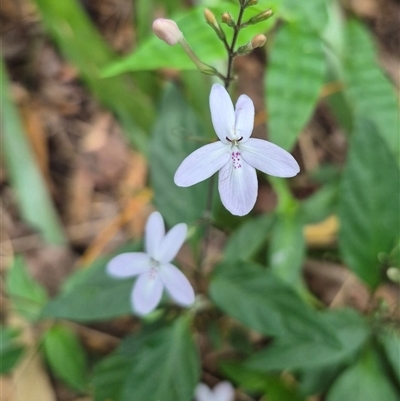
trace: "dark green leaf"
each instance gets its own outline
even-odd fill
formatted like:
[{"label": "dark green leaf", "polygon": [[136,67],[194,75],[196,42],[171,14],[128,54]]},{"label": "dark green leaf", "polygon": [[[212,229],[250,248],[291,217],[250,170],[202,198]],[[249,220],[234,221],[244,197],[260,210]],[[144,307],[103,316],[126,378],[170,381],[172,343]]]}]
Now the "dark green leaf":
[{"label": "dark green leaf", "polygon": [[130,358],[117,351],[110,355],[95,366],[92,382],[94,389],[94,401],[106,401],[110,400],[115,401],[122,401],[123,399],[124,386],[126,381],[129,380],[129,374],[132,362]]},{"label": "dark green leaf", "polygon": [[243,224],[235,231],[231,234],[224,251],[224,256],[226,261],[250,260],[260,249],[267,241],[268,235],[274,220],[273,215],[263,215],[265,216],[258,217],[248,221]]},{"label": "dark green leaf", "polygon": [[45,289],[31,277],[27,270],[24,259],[21,255],[15,258],[14,263],[7,276],[6,286],[8,294],[11,298],[13,305],[17,312],[27,319],[33,321],[37,320],[47,300],[47,295]]},{"label": "dark green leaf", "polygon": [[317,191],[302,202],[300,204],[299,215],[304,224],[314,224],[322,221],[336,212],[337,203],[338,199],[339,185],[338,179],[336,182],[326,184]]},{"label": "dark green leaf", "polygon": [[308,27],[315,31],[315,35],[326,27],[328,16],[326,2],[326,0],[299,1],[295,0],[281,0],[282,5],[281,10],[281,16],[291,22],[295,21],[299,24],[310,26]]},{"label": "dark green leaf", "polygon": [[329,345],[306,338],[285,337],[274,340],[272,344],[260,351],[248,360],[246,364],[249,368],[260,371],[300,370],[321,367],[345,361],[355,354],[362,346],[366,340],[369,333],[366,323],[362,317],[354,311],[349,309],[345,310],[337,310],[328,312],[320,316],[324,321],[332,327],[332,331],[337,337],[341,343],[341,347],[333,347]]},{"label": "dark green leaf", "polygon": [[72,388],[79,391],[84,391],[87,384],[87,365],[85,356],[85,352],[75,332],[66,326],[60,325],[55,325],[48,330],[44,335],[42,341],[43,350],[47,361],[54,374]]},{"label": "dark green leaf", "polygon": [[187,401],[191,399],[195,386],[199,380],[200,370],[198,353],[188,326],[189,321],[187,316],[183,316],[174,322],[172,326],[163,328],[154,332],[145,338],[141,346],[134,355],[132,362],[132,367],[128,375],[128,380],[126,381],[123,399],[125,401],[159,401]]},{"label": "dark green leaf", "polygon": [[400,193],[400,183],[399,170],[392,155],[389,151],[386,144],[378,133],[374,125],[365,120],[360,120],[356,125],[354,134],[351,139],[347,162],[344,171],[340,190],[339,211],[340,225],[339,242],[340,250],[347,265],[351,269],[372,288],[378,285],[382,277],[380,256],[389,253],[399,235],[400,219],[399,199]]},{"label": "dark green leaf", "polygon": [[163,96],[158,119],[154,128],[151,143],[150,161],[151,179],[155,194],[155,203],[169,225],[174,225],[181,222],[191,223],[201,216],[206,205],[206,199],[208,184],[204,182],[188,188],[181,188],[175,185],[173,178],[176,171],[182,161],[192,152],[199,147],[207,143],[208,136],[194,114],[190,109],[178,89],[172,85],[168,85]]},{"label": "dark green leaf", "polygon": [[325,62],[320,38],[310,30],[308,25],[301,23],[295,24],[283,24],[277,34],[271,53],[271,58],[266,77],[266,89],[268,113],[268,124],[271,141],[288,150],[292,149],[300,132],[310,118],[318,100],[325,73]]},{"label": "dark green leaf", "polygon": [[386,330],[380,334],[379,339],[380,343],[381,343],[385,353],[387,359],[391,365],[393,371],[399,385],[400,385],[400,333],[393,331]]},{"label": "dark green leaf", "polygon": [[281,401],[285,400],[296,401],[304,401],[304,397],[299,394],[294,386],[290,384],[281,377],[263,374],[249,369],[241,363],[233,362],[222,363],[221,368],[223,372],[228,378],[236,383],[240,387],[252,392],[265,393],[268,401]]},{"label": "dark green leaf", "polygon": [[340,401],[347,400],[350,394],[352,401],[375,401],[379,400],[392,401],[399,401],[399,395],[389,380],[384,374],[375,354],[369,349],[360,360],[354,365],[344,371],[334,383],[328,393],[327,397],[327,401]]},{"label": "dark green leaf", "polygon": [[304,303],[294,290],[270,271],[262,268],[255,264],[248,262],[233,263],[227,262],[218,266],[216,273],[212,280],[210,288],[210,294],[216,305],[233,317],[249,327],[266,335],[287,336],[293,336],[306,339],[311,338],[318,342],[331,343],[337,346],[337,340],[330,326],[325,323],[317,313]]},{"label": "dark green leaf", "polygon": [[303,232],[303,224],[297,209],[290,213],[279,213],[274,224],[268,253],[268,265],[276,275],[286,282],[291,285],[298,286],[301,282],[301,271],[305,254],[305,242]]},{"label": "dark green leaf", "polygon": [[373,46],[372,39],[366,30],[360,23],[355,20],[349,20],[345,28],[345,49],[343,66],[344,66],[343,72],[346,85],[346,92],[353,107],[356,115],[368,117],[375,123],[378,132],[386,142],[390,151],[395,156],[397,161],[400,162],[399,132],[399,107],[393,87],[377,64],[377,54]]},{"label": "dark green leaf", "polygon": [[22,355],[24,351],[24,347],[17,342],[18,331],[9,327],[4,327],[0,326],[0,376],[9,373],[15,366]]}]

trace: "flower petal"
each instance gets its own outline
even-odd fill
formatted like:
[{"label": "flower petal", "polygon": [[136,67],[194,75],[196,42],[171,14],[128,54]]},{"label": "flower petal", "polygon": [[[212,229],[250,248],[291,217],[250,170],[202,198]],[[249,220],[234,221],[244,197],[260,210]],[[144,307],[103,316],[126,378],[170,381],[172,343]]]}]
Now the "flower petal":
[{"label": "flower petal", "polygon": [[142,273],[147,270],[151,267],[149,254],[142,252],[131,252],[129,253],[123,253],[115,257],[108,262],[106,269],[107,273],[111,276],[118,278],[125,278],[134,276]]},{"label": "flower petal", "polygon": [[226,381],[222,382],[221,382],[214,387],[214,399],[217,401],[233,401],[234,399],[234,389],[231,383]]},{"label": "flower petal", "polygon": [[187,232],[187,226],[185,223],[181,223],[174,226],[167,234],[162,241],[157,255],[156,260],[162,263],[162,264],[167,263],[173,260],[182,246],[185,240]]},{"label": "flower petal", "polygon": [[233,161],[226,164],[219,172],[219,191],[221,198],[221,200],[226,209],[234,215],[242,216],[248,214],[253,207],[256,201],[258,185],[255,169],[245,162],[241,157],[240,152],[235,147],[232,153]]},{"label": "flower petal", "polygon": [[175,184],[181,187],[187,187],[198,183],[208,178],[220,169],[229,159],[229,146],[219,141],[204,146],[198,149],[185,158],[175,173],[174,180]]},{"label": "flower petal", "polygon": [[250,138],[247,142],[240,145],[242,152],[243,159],[253,167],[267,174],[278,177],[291,177],[296,175],[300,170],[298,163],[290,153],[278,146],[265,140],[260,139]]},{"label": "flower petal", "polygon": [[171,264],[168,263],[161,266],[159,273],[163,284],[171,297],[177,303],[184,306],[189,306],[194,303],[195,296],[194,291],[190,283],[186,277],[178,268]]},{"label": "flower petal", "polygon": [[223,143],[227,143],[226,137],[231,138],[233,134],[234,130],[235,121],[235,117],[233,105],[230,97],[227,91],[222,85],[218,84],[213,84],[210,95],[210,107],[212,122],[216,133],[219,138]]},{"label": "flower petal", "polygon": [[207,385],[203,383],[199,383],[196,387],[195,392],[195,397],[196,401],[213,401],[214,399],[214,395],[212,391]]},{"label": "flower petal", "polygon": [[146,251],[151,257],[155,258],[159,250],[160,246],[165,234],[165,228],[163,218],[159,212],[153,212],[149,217],[146,224],[145,233],[145,247]]},{"label": "flower petal", "polygon": [[254,124],[254,105],[252,100],[246,95],[241,95],[237,101],[235,109],[235,139],[243,138],[243,142],[247,141],[251,134],[253,130]]},{"label": "flower petal", "polygon": [[158,273],[155,269],[150,269],[150,270],[140,275],[139,276],[134,286],[133,290],[131,294],[131,300],[132,306],[135,312],[140,315],[145,315],[154,310],[160,301],[162,294],[163,289],[163,285],[160,277]]}]

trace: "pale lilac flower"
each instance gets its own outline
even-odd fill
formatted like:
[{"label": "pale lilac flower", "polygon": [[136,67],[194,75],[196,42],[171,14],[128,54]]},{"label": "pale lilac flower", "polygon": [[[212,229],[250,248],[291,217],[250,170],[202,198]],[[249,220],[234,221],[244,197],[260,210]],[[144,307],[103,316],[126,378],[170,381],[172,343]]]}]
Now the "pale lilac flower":
[{"label": "pale lilac flower", "polygon": [[235,111],[228,93],[220,84],[213,84],[210,96],[210,106],[212,122],[219,141],[204,146],[191,153],[181,164],[175,174],[174,180],[176,185],[186,187],[199,183],[219,171],[219,181],[218,186],[222,203],[232,214],[241,216],[250,212],[256,201],[258,189],[258,184],[255,168],[269,175],[280,177],[293,177],[300,171],[298,164],[291,154],[276,145],[261,139],[250,138],[254,124],[254,104],[247,95],[241,95],[237,101]]},{"label": "pale lilac flower", "polygon": [[183,40],[183,35],[175,21],[168,19],[158,18],[153,23],[152,28],[156,36],[171,46],[177,44],[182,38]]},{"label": "pale lilac flower", "polygon": [[107,264],[107,273],[116,278],[124,278],[138,276],[131,293],[131,303],[134,311],[140,315],[144,315],[154,310],[160,301],[164,287],[174,301],[183,306],[190,306],[194,301],[194,291],[188,280],[182,272],[170,262],[175,258],[185,239],[187,232],[187,226],[183,223],[175,225],[166,235],[163,218],[159,212],[153,212],[148,219],[145,231],[145,252],[131,252],[118,255]]},{"label": "pale lilac flower", "polygon": [[234,401],[234,389],[230,382],[224,381],[226,382],[221,382],[214,387],[214,390],[211,390],[208,386],[203,383],[198,384],[195,390],[195,397],[196,401]]}]

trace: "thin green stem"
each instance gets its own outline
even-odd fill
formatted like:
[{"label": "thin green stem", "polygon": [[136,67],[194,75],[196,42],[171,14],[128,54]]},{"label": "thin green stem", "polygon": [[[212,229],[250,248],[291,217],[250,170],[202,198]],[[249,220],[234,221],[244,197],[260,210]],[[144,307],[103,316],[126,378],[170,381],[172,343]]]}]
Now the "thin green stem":
[{"label": "thin green stem", "polygon": [[[212,207],[214,190],[215,176],[210,177],[205,211],[204,214],[205,225],[204,244],[200,253],[200,259],[197,265],[199,270],[204,266],[207,253],[209,248],[211,229],[212,211]],[[231,44],[229,45],[226,39],[223,41],[228,54],[228,64],[226,77],[223,79],[225,88],[228,91],[230,84],[234,80],[232,72],[233,68],[233,61],[236,56],[235,48],[239,33],[242,27],[242,20],[246,6],[241,4],[239,13],[236,25],[233,28],[234,32]]]}]

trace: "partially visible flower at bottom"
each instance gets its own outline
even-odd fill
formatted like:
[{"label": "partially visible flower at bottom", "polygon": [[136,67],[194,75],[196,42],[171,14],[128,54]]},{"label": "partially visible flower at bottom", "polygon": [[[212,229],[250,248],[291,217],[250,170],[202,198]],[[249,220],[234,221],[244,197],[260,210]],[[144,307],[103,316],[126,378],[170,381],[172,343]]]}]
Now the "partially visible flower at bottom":
[{"label": "partially visible flower at bottom", "polygon": [[140,315],[148,314],[156,308],[161,299],[164,287],[177,304],[184,306],[189,306],[193,304],[195,296],[194,291],[190,283],[183,273],[170,262],[174,259],[184,242],[187,232],[187,227],[185,223],[176,224],[166,235],[163,218],[159,212],[152,212],[147,221],[145,231],[145,252],[133,252],[123,253],[111,259],[106,268],[108,274],[116,278],[125,278],[138,276],[131,293],[131,302],[134,312]]},{"label": "partially visible flower at bottom", "polygon": [[212,391],[206,384],[202,383],[198,384],[195,390],[195,397],[196,401],[234,401],[234,389],[231,383],[224,381],[216,385]]}]

